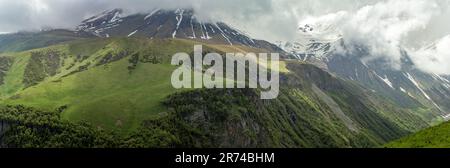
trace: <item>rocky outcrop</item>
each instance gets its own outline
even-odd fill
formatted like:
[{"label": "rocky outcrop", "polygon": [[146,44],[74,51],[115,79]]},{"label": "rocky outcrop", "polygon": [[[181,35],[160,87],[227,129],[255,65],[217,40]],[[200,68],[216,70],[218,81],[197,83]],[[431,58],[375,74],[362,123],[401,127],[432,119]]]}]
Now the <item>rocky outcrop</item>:
[{"label": "rocky outcrop", "polygon": [[3,139],[4,140],[4,138],[3,138],[5,133],[10,129],[10,125],[9,122],[8,122],[1,120],[0,121],[0,148],[5,146]]}]

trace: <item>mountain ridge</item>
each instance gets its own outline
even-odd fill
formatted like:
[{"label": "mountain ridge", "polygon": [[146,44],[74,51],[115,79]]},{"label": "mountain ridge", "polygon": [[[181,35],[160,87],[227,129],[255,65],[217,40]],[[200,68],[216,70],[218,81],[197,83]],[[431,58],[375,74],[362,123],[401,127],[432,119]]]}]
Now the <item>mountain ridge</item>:
[{"label": "mountain ridge", "polygon": [[100,37],[129,37],[138,36],[152,38],[175,38],[190,39],[204,42],[231,45],[240,45],[259,48],[271,48],[280,53],[287,55],[284,51],[280,49],[275,45],[263,40],[257,40],[252,38],[238,30],[233,28],[225,23],[221,22],[205,22],[198,20],[193,10],[193,9],[180,9],[171,10],[157,9],[149,13],[142,13],[132,14],[125,16],[121,15],[123,10],[119,9],[116,9],[105,11],[98,15],[84,20],[75,30],[78,32],[87,32]]},{"label": "mountain ridge", "polygon": [[324,39],[320,31],[315,29],[314,26],[308,24],[299,28],[300,37],[304,37],[304,34],[310,34],[309,38],[303,39],[303,41],[297,42],[280,43],[279,46],[288,52],[296,56],[297,59],[313,64],[342,78],[352,81],[356,81],[368,88],[379,93],[396,102],[401,106],[409,106],[413,107],[417,104],[424,105],[434,109],[432,113],[442,119],[447,119],[450,109],[447,102],[450,101],[448,94],[450,90],[449,80],[445,76],[424,72],[416,68],[409,55],[405,50],[401,51],[402,57],[400,61],[400,68],[393,68],[389,60],[381,58],[369,59],[371,55],[368,47],[363,44],[359,45],[348,43],[338,34],[334,40]]}]

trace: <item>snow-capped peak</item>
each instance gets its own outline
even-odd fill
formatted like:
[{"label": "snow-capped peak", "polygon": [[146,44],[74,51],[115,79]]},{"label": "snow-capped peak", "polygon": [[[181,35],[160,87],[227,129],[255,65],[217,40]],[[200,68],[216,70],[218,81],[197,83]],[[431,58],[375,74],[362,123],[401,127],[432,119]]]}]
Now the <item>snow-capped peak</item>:
[{"label": "snow-capped peak", "polygon": [[102,12],[102,13],[84,20],[81,25],[76,28],[77,32],[93,34],[99,37],[146,37],[151,39],[156,38],[166,38],[193,39],[203,41],[208,41],[215,44],[238,45],[243,45],[251,47],[268,48],[287,55],[277,47],[263,40],[255,40],[245,32],[231,26],[223,22],[210,20],[199,19],[196,15],[193,9],[187,9],[180,8],[178,9],[153,9],[147,13],[139,13],[131,14],[122,17],[122,10],[118,9],[109,11]]},{"label": "snow-capped peak", "polygon": [[121,21],[122,23],[122,12],[124,12],[120,9],[115,9],[111,10],[108,10],[101,13],[99,15],[93,16],[83,21],[81,25],[80,25],[75,29],[78,31],[83,31],[90,32],[98,36],[102,36],[101,33],[107,29],[117,26]]},{"label": "snow-capped peak", "polygon": [[286,42],[280,42],[280,47],[286,51],[296,56],[300,59],[305,60],[312,58],[322,59],[326,57],[330,52],[334,50],[335,45],[342,39],[342,34],[338,27],[338,22],[336,18],[342,18],[346,13],[337,13],[318,17],[309,17],[299,22],[298,30],[294,41]]},{"label": "snow-capped peak", "polygon": [[120,9],[115,9],[111,10],[108,10],[101,13],[99,15],[93,16],[83,21],[82,23],[87,23],[100,22],[114,22],[120,20],[122,12],[124,12]]},{"label": "snow-capped peak", "polygon": [[299,27],[297,35],[296,40],[289,42],[280,42],[280,47],[285,50],[285,51],[294,55],[298,58],[306,61],[309,58],[322,58],[332,51],[337,43],[342,37],[340,33],[338,33],[334,27],[330,26],[326,26],[320,25],[316,27],[315,25],[311,24],[305,24]]}]

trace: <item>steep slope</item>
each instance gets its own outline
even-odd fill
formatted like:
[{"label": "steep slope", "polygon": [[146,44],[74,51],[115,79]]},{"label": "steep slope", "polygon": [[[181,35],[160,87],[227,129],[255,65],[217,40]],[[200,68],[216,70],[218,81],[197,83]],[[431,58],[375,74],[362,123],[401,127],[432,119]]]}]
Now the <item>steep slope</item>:
[{"label": "steep slope", "polygon": [[[413,131],[414,127],[425,127],[429,125],[417,115],[404,109],[394,108],[387,102],[383,102],[381,98],[372,97],[361,88],[357,86],[335,78],[323,71],[311,65],[291,62],[286,64],[290,72],[283,75],[282,87],[280,95],[276,100],[264,101],[259,99],[257,92],[247,89],[211,90],[198,90],[172,95],[166,104],[174,110],[176,116],[199,132],[201,138],[194,138],[193,142],[201,142],[197,145],[208,144],[208,146],[236,147],[372,147],[380,145],[393,138],[400,137],[409,133],[403,124],[410,123],[409,130]],[[401,120],[394,120],[392,116],[386,116],[391,113],[402,115]]]},{"label": "steep slope", "polygon": [[297,58],[315,65],[334,74],[339,77],[350,81],[354,81],[371,90],[386,97],[391,101],[402,107],[414,109],[421,109],[421,115],[431,121],[441,121],[446,118],[450,110],[448,105],[450,89],[449,80],[444,76],[426,73],[416,69],[407,52],[402,50],[402,56],[401,63],[399,68],[393,68],[391,62],[381,57],[373,59],[368,49],[364,44],[358,45],[347,43],[331,25],[321,25],[317,28],[313,25],[307,25],[299,29],[299,35],[300,39],[295,42],[281,43],[280,46],[290,53],[294,54]]}]

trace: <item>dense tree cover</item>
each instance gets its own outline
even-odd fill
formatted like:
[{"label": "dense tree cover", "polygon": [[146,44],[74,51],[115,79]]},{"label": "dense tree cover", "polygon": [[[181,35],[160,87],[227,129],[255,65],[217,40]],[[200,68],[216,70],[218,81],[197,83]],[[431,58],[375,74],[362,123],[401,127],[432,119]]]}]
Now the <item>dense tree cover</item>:
[{"label": "dense tree cover", "polygon": [[99,65],[103,65],[120,60],[120,59],[124,58],[129,55],[130,51],[126,50],[121,50],[117,52],[117,50],[115,53],[111,52],[107,53],[97,64],[97,66]]},{"label": "dense tree cover", "polygon": [[65,108],[59,109],[54,112],[47,112],[18,105],[20,106],[6,106],[0,110],[0,116],[1,128],[6,130],[1,131],[0,138],[1,147],[38,148],[122,148],[126,147],[139,148],[171,147],[192,146],[193,140],[189,138],[189,134],[195,135],[194,131],[185,129],[181,126],[181,122],[175,117],[171,116],[167,116],[160,119],[147,121],[144,126],[127,136],[121,136],[112,132],[93,127],[92,125],[82,122],[74,123],[62,120],[59,116],[59,112]]},{"label": "dense tree cover", "polygon": [[26,65],[24,74],[23,83],[26,87],[32,86],[37,84],[45,79],[46,77],[56,75],[57,71],[61,65],[61,58],[60,58],[62,54],[59,51],[55,50],[48,49],[47,51],[41,51],[31,52],[29,63]]},{"label": "dense tree cover", "polygon": [[[164,104],[174,109],[176,115],[191,129],[199,133],[203,137],[192,136],[197,142],[201,142],[203,147],[373,147],[384,142],[369,135],[369,130],[363,129],[357,132],[350,131],[341,124],[339,119],[331,114],[328,108],[319,101],[315,101],[299,90],[295,90],[283,88],[278,99],[272,100],[259,100],[258,91],[251,89],[224,89],[198,90],[182,93],[172,95]],[[328,121],[332,123],[333,127],[327,126]]]},{"label": "dense tree cover", "polygon": [[4,134],[2,140],[1,140],[4,147],[38,147],[36,148],[45,147],[111,147],[118,146],[120,142],[116,139],[114,134],[110,133],[94,128],[88,124],[84,123],[72,123],[61,120],[57,112],[46,112],[22,106],[7,106],[0,111],[0,119],[3,125],[9,125],[9,129]]},{"label": "dense tree cover", "polygon": [[[52,112],[46,112],[22,106],[8,106],[0,110],[0,121],[10,126],[0,140],[3,147],[61,147],[106,148],[128,147],[137,148],[168,147],[373,147],[385,142],[371,134],[373,128],[367,127],[362,127],[356,132],[346,128],[327,106],[307,96],[307,93],[297,89],[282,88],[279,98],[274,100],[263,100],[259,99],[258,91],[253,89],[203,89],[188,91],[171,95],[163,103],[169,111],[166,115],[150,120],[145,121],[139,129],[127,135],[120,135],[93,126],[87,123],[80,122],[74,123],[60,119],[60,113],[65,111],[66,105]],[[334,127],[329,127],[330,123]]]}]

